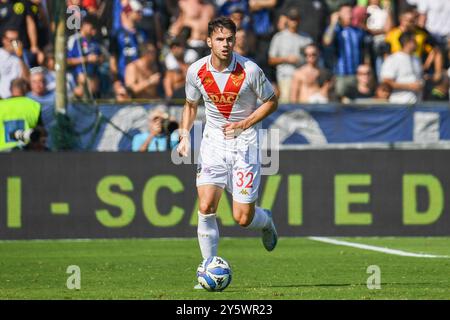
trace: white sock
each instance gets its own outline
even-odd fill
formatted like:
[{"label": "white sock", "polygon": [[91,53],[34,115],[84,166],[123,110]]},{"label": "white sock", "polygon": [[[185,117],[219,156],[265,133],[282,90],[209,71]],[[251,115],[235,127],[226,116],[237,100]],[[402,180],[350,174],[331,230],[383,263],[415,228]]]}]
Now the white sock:
[{"label": "white sock", "polygon": [[206,259],[212,256],[217,256],[218,245],[219,241],[219,232],[216,219],[216,214],[204,215],[199,212],[198,223],[198,238],[199,244],[203,259]]},{"label": "white sock", "polygon": [[261,208],[257,207],[255,209],[255,214],[253,220],[249,226],[248,225],[248,229],[252,229],[261,230],[265,228],[269,225],[270,219],[266,212]]}]

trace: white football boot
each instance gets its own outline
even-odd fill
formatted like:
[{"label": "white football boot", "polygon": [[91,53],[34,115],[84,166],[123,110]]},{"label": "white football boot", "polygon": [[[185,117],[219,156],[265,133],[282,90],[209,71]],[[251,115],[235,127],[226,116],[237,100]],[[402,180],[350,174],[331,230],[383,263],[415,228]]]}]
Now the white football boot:
[{"label": "white football boot", "polygon": [[269,216],[270,220],[269,226],[263,229],[262,232],[262,238],[263,244],[266,250],[270,252],[274,250],[277,244],[278,238],[277,232],[274,224],[272,216],[272,212],[269,210],[264,209],[264,210],[267,214]]}]

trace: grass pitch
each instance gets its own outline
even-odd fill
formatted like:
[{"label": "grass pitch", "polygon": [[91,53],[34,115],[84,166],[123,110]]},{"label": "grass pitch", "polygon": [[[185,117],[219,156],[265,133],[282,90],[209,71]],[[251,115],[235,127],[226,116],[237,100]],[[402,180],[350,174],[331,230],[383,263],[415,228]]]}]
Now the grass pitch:
[{"label": "grass pitch", "polygon": [[[219,294],[193,290],[196,269],[201,259],[196,239],[176,240],[145,239],[141,240],[46,241],[0,242],[0,299],[202,299],[346,299],[450,299],[450,259],[411,258],[317,242],[304,238],[281,238],[275,252],[268,253],[264,250],[260,239],[221,239],[219,254],[230,262],[234,275],[233,280],[229,288]],[[450,256],[450,238],[347,238],[343,240],[418,253],[423,253]],[[81,270],[81,290],[68,290],[65,284],[70,275],[65,272],[69,265],[78,265]],[[369,290],[366,283],[368,278],[367,267],[377,265],[381,270],[381,290]]]}]

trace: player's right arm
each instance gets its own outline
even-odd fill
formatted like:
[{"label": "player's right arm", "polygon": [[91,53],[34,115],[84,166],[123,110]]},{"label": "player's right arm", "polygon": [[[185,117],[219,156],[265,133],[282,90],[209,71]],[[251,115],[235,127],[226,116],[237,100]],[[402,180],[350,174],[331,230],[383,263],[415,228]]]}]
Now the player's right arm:
[{"label": "player's right arm", "polygon": [[186,157],[189,155],[190,147],[190,132],[192,128],[197,115],[198,103],[200,100],[202,95],[200,90],[197,85],[197,72],[195,72],[196,68],[195,69],[196,64],[192,64],[187,71],[185,88],[186,94],[186,100],[183,111],[179,130],[180,142],[177,149],[178,152],[181,156]]},{"label": "player's right arm", "polygon": [[183,111],[179,131],[180,141],[177,150],[181,157],[186,157],[189,155],[190,147],[190,131],[197,116],[198,102],[194,102],[189,100],[186,100]]}]

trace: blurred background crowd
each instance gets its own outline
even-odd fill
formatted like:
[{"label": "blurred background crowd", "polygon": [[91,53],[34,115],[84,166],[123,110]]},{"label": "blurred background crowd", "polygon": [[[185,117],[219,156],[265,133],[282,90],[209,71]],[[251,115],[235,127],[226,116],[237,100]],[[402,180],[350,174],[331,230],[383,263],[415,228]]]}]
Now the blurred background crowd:
[{"label": "blurred background crowd", "polygon": [[[115,99],[120,102],[132,99],[184,99],[185,73],[190,64],[209,53],[206,43],[208,21],[218,15],[229,16],[237,24],[236,52],[253,60],[260,65],[274,85],[282,103],[320,103],[376,100],[402,104],[423,101],[440,101],[449,99],[449,78],[450,0],[210,0],[67,0],[67,33],[68,95],[74,99]],[[55,87],[54,12],[55,1],[35,0],[0,0],[0,32],[2,36],[0,54],[0,98],[25,95],[44,103],[52,102]],[[71,22],[82,21],[78,28],[71,28]]]}]

